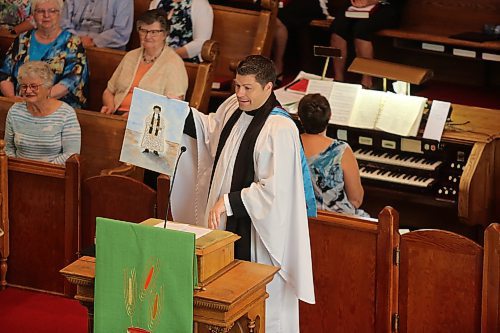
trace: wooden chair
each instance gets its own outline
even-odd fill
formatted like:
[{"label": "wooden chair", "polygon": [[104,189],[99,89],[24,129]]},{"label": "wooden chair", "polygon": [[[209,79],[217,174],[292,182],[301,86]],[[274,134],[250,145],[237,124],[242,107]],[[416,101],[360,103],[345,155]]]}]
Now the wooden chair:
[{"label": "wooden chair", "polygon": [[395,299],[392,291],[396,272],[393,260],[393,250],[397,245],[398,212],[387,206],[379,215],[378,221],[340,214],[319,212],[318,217],[309,219],[309,227],[316,301],[315,305],[300,303],[300,331],[305,333],[350,332],[391,332],[391,310],[395,305]]},{"label": "wooden chair", "polygon": [[[246,56],[253,54],[261,54],[266,56],[270,56],[274,27],[276,19],[277,5],[277,0],[262,0],[260,10],[250,10],[218,5],[212,5],[214,16],[212,39],[220,43],[220,56],[217,64],[215,76],[218,81],[231,80],[234,76],[233,71],[239,61]],[[231,93],[232,90],[212,90],[212,96],[221,97],[228,97]]]},{"label": "wooden chair", "polygon": [[483,281],[482,302],[482,316],[481,333],[493,333],[500,332],[500,224],[496,223],[491,225],[485,230],[484,241]]},{"label": "wooden chair", "polygon": [[80,181],[79,156],[74,154],[67,161],[65,166],[36,161],[14,158],[8,158],[9,196],[9,218],[10,222],[9,239],[10,250],[9,259],[9,285],[17,286],[70,296],[72,291],[70,284],[59,274],[59,270],[75,260],[78,250]]},{"label": "wooden chair", "polygon": [[402,235],[400,243],[401,253],[400,257],[398,303],[399,321],[399,332],[451,332],[455,333],[464,332],[479,332],[481,325],[481,304],[483,257],[483,250],[480,245],[460,235],[440,230],[422,230],[412,232]]},{"label": "wooden chair", "polygon": [[8,267],[7,260],[9,256],[9,227],[8,204],[8,168],[7,157],[4,150],[5,144],[3,140],[0,140],[0,290],[4,290],[7,284],[6,279],[6,275]]},{"label": "wooden chair", "polygon": [[82,247],[84,248],[94,244],[96,217],[102,217],[137,223],[141,222],[149,218],[164,218],[168,200],[169,182],[168,178],[165,176],[158,177],[158,192],[150,188],[141,182],[129,177],[118,175],[99,175],[87,179],[83,182],[82,191],[82,233]]}]

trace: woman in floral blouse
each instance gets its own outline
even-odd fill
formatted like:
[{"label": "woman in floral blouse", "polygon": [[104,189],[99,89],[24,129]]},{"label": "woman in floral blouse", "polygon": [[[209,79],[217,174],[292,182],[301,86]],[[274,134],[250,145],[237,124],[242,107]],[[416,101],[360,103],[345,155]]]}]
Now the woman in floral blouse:
[{"label": "woman in floral blouse", "polygon": [[186,61],[199,63],[201,60],[201,50],[204,42],[211,38],[213,27],[213,12],[212,8],[207,0],[152,0],[150,4],[150,9],[163,9],[167,14],[167,19],[169,23],[170,29],[167,35],[167,45],[172,48]]},{"label": "woman in floral blouse", "polygon": [[41,60],[48,63],[55,74],[54,84],[50,91],[49,96],[65,102],[75,108],[81,108],[85,106],[88,80],[88,67],[85,52],[80,39],[66,30],[62,30],[59,24],[61,11],[63,4],[63,0],[32,0],[33,15],[37,28],[22,34],[17,37],[9,49],[0,70],[0,90],[4,96],[15,96],[19,91],[17,76],[19,68],[24,62]]}]

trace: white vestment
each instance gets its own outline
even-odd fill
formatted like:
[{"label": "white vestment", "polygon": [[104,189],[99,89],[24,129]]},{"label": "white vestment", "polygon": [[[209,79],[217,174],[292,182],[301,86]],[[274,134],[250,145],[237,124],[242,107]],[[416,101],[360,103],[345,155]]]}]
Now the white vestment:
[{"label": "white vestment", "polygon": [[[252,221],[251,236],[251,259],[256,262],[276,266],[281,268],[267,288],[269,295],[266,305],[266,333],[290,333],[299,332],[299,318],[298,299],[314,304],[314,291],[307,214],[300,155],[300,142],[298,130],[292,120],[282,115],[269,115],[256,141],[253,157],[255,175],[253,184],[241,191],[241,199]],[[196,142],[186,137],[184,144],[192,154],[180,160],[177,178],[172,191],[172,211],[174,220],[207,226],[208,220],[208,212],[219,198],[230,192],[234,164],[240,143],[252,117],[243,112],[231,131],[218,160],[209,194],[208,189],[215,155],[221,132],[225,124],[238,107],[237,98],[233,95],[221,105],[215,114],[205,115],[193,109],[197,138]],[[226,217],[224,213],[220,227],[225,229]]]}]

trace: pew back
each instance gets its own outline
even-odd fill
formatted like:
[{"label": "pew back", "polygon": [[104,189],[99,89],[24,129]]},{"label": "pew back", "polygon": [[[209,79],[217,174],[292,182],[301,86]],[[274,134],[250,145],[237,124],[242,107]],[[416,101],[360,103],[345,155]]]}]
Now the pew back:
[{"label": "pew back", "polygon": [[118,66],[126,52],[107,48],[88,47],[86,50],[88,64],[90,73],[89,80],[89,93],[87,103],[87,109],[95,111],[100,111],[102,104],[102,95],[107,86],[109,80]]},{"label": "pew back", "polygon": [[117,175],[101,175],[88,178],[83,182],[82,191],[82,218],[81,222],[82,230],[82,248],[88,247],[94,243],[96,217],[102,217],[137,223],[141,222],[149,218],[164,218],[168,195],[169,183],[168,178],[160,176],[157,183],[158,192],[152,189],[141,182],[129,177]]},{"label": "pew back", "polygon": [[261,54],[266,56],[270,56],[276,14],[277,6],[277,0],[261,1],[261,10],[250,10],[218,5],[212,5],[214,16],[212,39],[220,43],[220,56],[216,68],[216,77],[231,78],[235,75],[230,68],[235,66],[238,61],[251,54]]},{"label": "pew back", "polygon": [[486,333],[500,332],[500,224],[496,223],[492,224],[486,229],[484,239],[484,254],[483,277],[482,308],[481,312],[482,316],[481,332]]},{"label": "pew back", "polygon": [[400,332],[480,332],[483,248],[481,246],[463,236],[442,230],[422,230],[408,233],[400,237],[401,261],[399,271],[398,309],[400,320]]},{"label": "pew back", "polygon": [[82,179],[86,179],[92,176],[99,175],[103,169],[113,168],[120,165],[119,159],[126,126],[126,120],[120,116],[106,115],[90,111],[82,110],[77,110],[77,115],[80,125],[82,134],[81,137],[81,159]]},{"label": "pew back", "polygon": [[379,222],[336,213],[319,212],[318,217],[309,219],[309,226],[316,300],[316,305],[300,303],[300,332],[331,332],[332,330],[340,332],[391,332],[391,309],[395,303],[392,292],[395,281],[395,268],[393,264],[392,253],[397,241],[398,215],[392,208],[386,207],[379,216]]},{"label": "pew back", "polygon": [[7,157],[4,150],[5,144],[3,140],[0,140],[0,290],[4,290],[7,284],[6,279],[7,267],[7,260],[9,256],[9,227],[8,204],[8,166]]},{"label": "pew back", "polygon": [[9,285],[14,285],[52,292],[60,294],[70,295],[70,286],[59,273],[59,270],[75,260],[78,249],[78,223],[80,187],[79,156],[74,155],[67,160],[66,166],[57,165],[48,163],[14,158],[9,158],[8,165],[9,189],[10,245],[9,268]]},{"label": "pew back", "polygon": [[137,31],[137,27],[136,23],[138,18],[148,10],[151,2],[151,0],[134,0],[134,22],[133,27],[129,41],[127,45],[127,50],[131,50],[139,47],[140,45],[140,41],[139,36]]}]

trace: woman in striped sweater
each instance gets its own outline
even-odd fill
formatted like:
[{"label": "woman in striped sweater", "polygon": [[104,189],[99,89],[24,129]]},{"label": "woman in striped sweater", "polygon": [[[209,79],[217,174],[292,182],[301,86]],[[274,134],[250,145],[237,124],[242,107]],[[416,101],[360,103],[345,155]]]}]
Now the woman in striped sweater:
[{"label": "woman in striped sweater", "polygon": [[6,154],[9,156],[36,160],[59,164],[64,164],[71,155],[80,153],[81,139],[81,132],[75,111],[71,106],[50,96],[50,90],[52,86],[54,74],[47,63],[38,61],[24,63],[19,69],[18,78],[20,95],[24,101],[13,104],[7,115],[5,132]]}]

